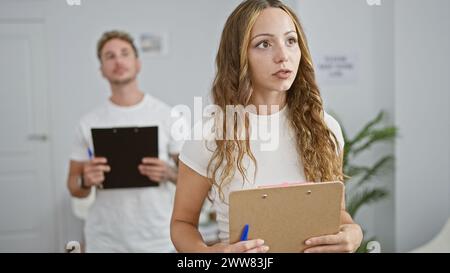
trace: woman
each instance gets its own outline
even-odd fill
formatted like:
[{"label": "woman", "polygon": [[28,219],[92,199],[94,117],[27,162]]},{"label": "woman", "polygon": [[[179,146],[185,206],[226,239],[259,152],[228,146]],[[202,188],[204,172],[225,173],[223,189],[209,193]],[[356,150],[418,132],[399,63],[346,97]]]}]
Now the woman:
[{"label": "woman", "polygon": [[[316,83],[311,58],[302,27],[293,11],[278,0],[247,0],[240,4],[229,17],[224,28],[217,57],[217,71],[212,90],[214,102],[224,112],[229,106],[246,105],[245,115],[233,116],[224,119],[222,115],[214,115],[215,139],[203,141],[187,141],[180,155],[180,165],[175,202],[171,225],[171,238],[178,251],[185,252],[267,252],[270,248],[264,244],[263,238],[230,244],[228,240],[228,194],[233,191],[289,181],[306,181],[321,182],[343,180],[342,163],[343,139],[339,124],[323,110],[322,100]],[[354,223],[342,203],[340,233],[311,238],[305,242],[308,247],[304,252],[355,252],[362,240],[362,229]],[[216,210],[221,242],[211,246],[205,244],[197,228],[199,216],[203,203],[209,194]],[[270,135],[277,140],[267,147],[262,139],[253,137],[258,125],[272,123]],[[248,110],[250,105],[256,106],[256,111]]]}]

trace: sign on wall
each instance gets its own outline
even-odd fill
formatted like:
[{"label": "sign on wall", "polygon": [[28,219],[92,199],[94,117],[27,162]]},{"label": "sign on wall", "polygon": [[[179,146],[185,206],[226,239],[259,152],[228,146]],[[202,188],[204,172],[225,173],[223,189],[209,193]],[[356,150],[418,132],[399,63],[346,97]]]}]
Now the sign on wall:
[{"label": "sign on wall", "polygon": [[319,82],[325,84],[335,85],[340,84],[352,84],[356,83],[357,79],[357,71],[358,67],[357,58],[356,54],[320,54],[314,59],[316,72],[316,76]]},{"label": "sign on wall", "polygon": [[139,37],[139,44],[141,52],[146,56],[163,56],[168,54],[168,37],[167,33],[153,33],[147,32],[145,33],[141,33]]}]

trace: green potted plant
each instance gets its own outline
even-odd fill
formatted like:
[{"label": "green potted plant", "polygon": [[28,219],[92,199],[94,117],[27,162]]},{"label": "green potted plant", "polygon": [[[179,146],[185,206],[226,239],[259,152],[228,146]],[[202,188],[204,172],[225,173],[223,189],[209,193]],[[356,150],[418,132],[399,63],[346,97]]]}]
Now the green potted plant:
[{"label": "green potted plant", "polygon": [[[345,144],[344,149],[343,168],[345,176],[346,194],[346,208],[350,215],[354,218],[361,207],[377,202],[387,197],[389,194],[385,187],[375,184],[373,178],[379,175],[385,169],[393,166],[394,159],[394,155],[390,154],[384,155],[374,163],[370,165],[359,165],[355,163],[355,159],[375,145],[382,142],[391,142],[396,138],[398,131],[397,127],[381,125],[385,114],[382,110],[374,119],[370,121],[353,137],[349,138],[343,126],[341,125]],[[376,237],[365,238],[357,252],[365,252],[368,242],[376,240]]]}]

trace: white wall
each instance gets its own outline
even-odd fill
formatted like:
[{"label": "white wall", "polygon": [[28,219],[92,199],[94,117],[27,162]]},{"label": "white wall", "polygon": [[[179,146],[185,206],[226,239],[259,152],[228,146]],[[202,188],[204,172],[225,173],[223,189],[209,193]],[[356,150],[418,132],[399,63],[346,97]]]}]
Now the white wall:
[{"label": "white wall", "polygon": [[[372,234],[376,235],[382,244],[383,251],[408,251],[428,241],[438,232],[450,215],[450,180],[449,169],[450,165],[449,130],[450,125],[449,102],[450,85],[449,81],[450,69],[449,39],[450,21],[447,14],[450,9],[450,3],[445,0],[425,1],[421,0],[409,1],[404,0],[382,1],[380,6],[369,6],[364,0],[298,0],[297,8],[309,39],[311,51],[315,57],[325,53],[357,54],[358,74],[357,81],[349,84],[326,84],[319,81],[326,107],[339,115],[350,135],[372,116],[381,109],[386,109],[389,115],[387,122],[394,122],[400,131],[400,136],[397,140],[395,149],[396,163],[396,172],[382,177],[378,183],[384,183],[391,192],[390,198],[374,206],[361,210],[355,219]],[[374,151],[365,158],[360,159],[361,163],[369,162],[381,154],[394,151],[394,147],[386,145]]]},{"label": "white wall", "polygon": [[[381,6],[370,6],[363,0],[297,0],[297,9],[309,42],[309,46],[316,63],[319,55],[326,54],[342,54],[350,56],[356,56],[356,80],[345,83],[327,83],[319,80],[319,84],[327,111],[336,113],[348,135],[352,137],[371,119],[375,117],[380,110],[385,110],[388,116],[384,122],[392,124],[394,119],[393,45],[392,16],[393,5],[391,1],[384,1]],[[394,176],[392,172],[375,180],[376,185],[384,185],[390,192],[390,196],[379,204],[375,206],[363,207],[356,216],[356,220],[366,231],[367,238],[376,235],[385,251],[394,251],[395,246],[393,238],[394,234]],[[394,153],[393,145],[380,145],[357,159],[357,164],[369,164],[384,155]]]},{"label": "white wall", "polygon": [[395,59],[396,89],[395,100],[396,122],[401,128],[402,137],[396,144],[397,162],[396,189],[396,241],[398,251],[407,251],[429,241],[442,227],[450,215],[450,128],[450,34],[450,19],[448,15],[450,8],[450,2],[446,0],[423,1],[417,0],[395,0]]}]

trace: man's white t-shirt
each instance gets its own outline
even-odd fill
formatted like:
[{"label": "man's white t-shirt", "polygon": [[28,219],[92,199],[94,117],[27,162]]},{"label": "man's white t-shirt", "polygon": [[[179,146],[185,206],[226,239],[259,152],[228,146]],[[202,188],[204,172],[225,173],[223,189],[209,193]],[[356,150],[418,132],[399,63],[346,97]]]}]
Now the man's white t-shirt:
[{"label": "man's white t-shirt", "polygon": [[[257,163],[257,169],[256,176],[254,176],[255,166],[246,155],[243,161],[244,165],[247,169],[247,178],[251,181],[244,183],[240,173],[237,169],[229,185],[223,189],[224,197],[224,202],[220,200],[216,187],[212,188],[210,194],[217,217],[219,229],[219,239],[223,242],[228,242],[229,236],[228,197],[230,192],[238,190],[256,188],[260,186],[274,185],[284,183],[297,183],[306,182],[305,177],[303,164],[299,162],[299,157],[297,152],[295,135],[287,117],[287,106],[280,111],[271,115],[260,115],[250,114],[250,123],[251,133],[250,146]],[[208,140],[187,140],[184,145],[179,158],[183,163],[204,177],[208,177],[207,167],[216,146],[214,141]],[[341,129],[337,121],[332,117],[325,113],[325,121],[327,125],[336,137],[342,152],[344,145],[344,141]]]},{"label": "man's white t-shirt", "polygon": [[[97,190],[95,200],[87,216],[85,227],[86,252],[170,252],[175,251],[170,239],[170,220],[172,211],[175,187],[171,182],[163,182],[158,187],[119,189]],[[88,147],[93,150],[91,128],[136,127],[158,126],[159,159],[173,164],[173,161],[169,160],[169,154],[178,154],[182,146],[182,141],[176,141],[171,135],[171,127],[180,117],[171,117],[171,108],[167,105],[146,93],[142,101],[132,107],[122,107],[108,101],[82,118],[77,129],[70,160],[79,161],[89,161]]]}]

